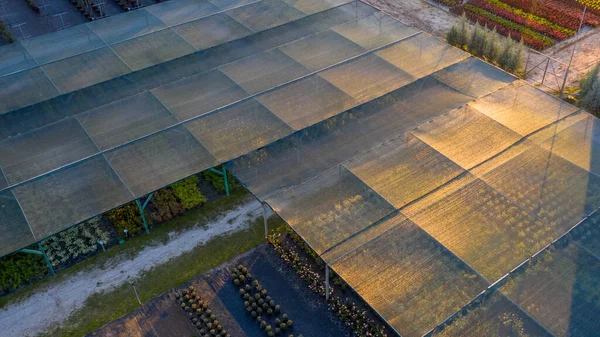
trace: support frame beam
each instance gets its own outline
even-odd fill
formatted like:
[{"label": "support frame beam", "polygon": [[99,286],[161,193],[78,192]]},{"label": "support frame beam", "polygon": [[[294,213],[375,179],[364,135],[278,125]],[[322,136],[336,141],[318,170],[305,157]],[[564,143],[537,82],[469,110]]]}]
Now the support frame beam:
[{"label": "support frame beam", "polygon": [[144,211],[153,196],[154,192],[151,192],[146,199],[143,204],[138,200],[140,199],[136,199],[136,203],[140,212],[146,233],[149,233],[149,229]]}]

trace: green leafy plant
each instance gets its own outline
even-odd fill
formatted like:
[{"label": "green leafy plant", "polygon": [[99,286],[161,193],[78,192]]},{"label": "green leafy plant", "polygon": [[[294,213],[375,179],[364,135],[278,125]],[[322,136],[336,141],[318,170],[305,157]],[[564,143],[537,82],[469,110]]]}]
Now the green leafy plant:
[{"label": "green leafy plant", "polygon": [[159,222],[163,222],[171,219],[179,214],[183,212],[183,207],[178,201],[170,188],[165,188],[155,192],[150,202],[151,208],[152,206],[151,216],[155,221]]},{"label": "green leafy plant", "polygon": [[12,37],[12,33],[9,31],[4,23],[5,22],[0,21],[0,37],[2,37],[2,38],[10,43],[12,43],[15,41],[13,35]]},{"label": "green leafy plant", "polygon": [[174,193],[176,197],[180,200],[182,204],[184,209],[189,209],[206,203],[207,199],[199,190],[197,186],[199,180],[197,176],[192,176],[173,184],[170,186]]},{"label": "green leafy plant", "polygon": [[110,236],[109,232],[105,231],[100,228],[101,217],[96,217],[75,227],[69,229],[42,241],[42,245],[49,259],[54,267],[61,265],[73,260],[87,255],[96,252],[99,247],[98,243],[101,239],[105,244],[110,240]]},{"label": "green leafy plant", "polygon": [[[223,194],[226,192],[223,176],[219,174],[213,172],[209,170],[202,172],[202,178],[213,186],[218,193]],[[232,174],[227,171],[227,178],[230,192],[237,188],[241,186],[241,185],[235,178]],[[219,166],[216,170],[222,170]]]},{"label": "green leafy plant", "polygon": [[[130,203],[108,213],[107,216],[109,220],[117,230],[121,236],[125,236],[124,231],[126,228],[129,235],[134,235],[140,233],[143,228],[143,222],[137,206],[135,203]],[[147,218],[149,227],[151,223],[149,218]]]},{"label": "green leafy plant", "polygon": [[0,259],[0,294],[7,293],[16,289],[20,286],[41,278],[47,273],[47,268],[42,256],[38,255],[22,253],[15,253]]},{"label": "green leafy plant", "polygon": [[600,115],[600,63],[599,63],[589,71],[581,82],[580,100],[580,104],[587,110],[597,116]]}]

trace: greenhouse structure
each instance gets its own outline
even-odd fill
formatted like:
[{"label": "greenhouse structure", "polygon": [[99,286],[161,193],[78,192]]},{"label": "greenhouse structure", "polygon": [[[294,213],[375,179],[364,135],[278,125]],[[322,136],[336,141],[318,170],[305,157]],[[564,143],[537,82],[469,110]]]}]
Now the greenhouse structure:
[{"label": "greenhouse structure", "polygon": [[400,336],[501,336],[506,320],[518,321],[524,336],[597,336],[600,329],[600,239],[595,211],[600,207],[600,127],[600,120],[485,62],[360,2],[343,0],[218,0],[174,0],[0,47],[0,256],[18,251],[95,216],[135,200],[142,209],[154,191],[199,172],[222,165],[258,198],[281,216]]}]

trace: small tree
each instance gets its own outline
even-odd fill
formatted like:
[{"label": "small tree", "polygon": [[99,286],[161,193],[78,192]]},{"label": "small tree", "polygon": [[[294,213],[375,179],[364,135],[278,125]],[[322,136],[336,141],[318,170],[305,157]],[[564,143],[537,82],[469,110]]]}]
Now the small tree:
[{"label": "small tree", "polygon": [[486,35],[486,41],[487,39],[486,47],[485,56],[489,61],[494,62],[498,60],[499,55],[500,51],[499,40],[499,35],[494,27],[493,31],[487,30]]},{"label": "small tree", "polygon": [[509,37],[504,39],[501,50],[498,57],[498,63],[500,67],[506,70],[511,62],[511,54],[515,43],[513,39],[509,36]]},{"label": "small tree", "polygon": [[446,41],[451,45],[456,46],[460,46],[460,38],[459,36],[460,34],[458,25],[454,24],[450,29],[446,35]]},{"label": "small tree", "polygon": [[486,40],[487,35],[484,29],[477,22],[468,42],[468,49],[476,55],[483,56],[485,55],[487,41]]},{"label": "small tree", "polygon": [[600,115],[600,62],[595,67],[591,69],[581,83],[580,100],[581,106],[590,112],[596,115]]},{"label": "small tree", "polygon": [[581,86],[580,84],[581,90],[580,94],[582,97],[587,96],[587,95],[593,88],[594,84],[599,81],[600,81],[599,77],[600,75],[600,62],[599,62],[589,71],[581,82]]},{"label": "small tree", "polygon": [[463,14],[459,22],[458,31],[458,39],[457,41],[459,46],[464,46],[468,45],[469,39],[469,23],[465,13],[463,11]]}]

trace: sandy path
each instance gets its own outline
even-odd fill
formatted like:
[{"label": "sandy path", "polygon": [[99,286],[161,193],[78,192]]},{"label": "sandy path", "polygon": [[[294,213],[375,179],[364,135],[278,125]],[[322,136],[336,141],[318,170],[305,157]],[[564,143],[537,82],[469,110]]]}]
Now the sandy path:
[{"label": "sandy path", "polygon": [[10,305],[0,312],[0,336],[34,336],[44,331],[55,324],[59,324],[67,319],[72,312],[82,307],[88,297],[95,293],[110,290],[127,282],[129,278],[135,278],[143,272],[159,265],[192,249],[196,246],[203,244],[215,237],[247,228],[249,223],[262,215],[262,207],[258,201],[253,200],[241,206],[218,219],[200,228],[195,228],[178,234],[170,233],[171,238],[167,243],[145,248],[133,259],[124,259],[118,258],[106,264],[106,269],[87,270],[79,273],[65,281],[48,286],[21,302]]},{"label": "sandy path", "polygon": [[387,13],[406,24],[434,35],[440,37],[444,37],[446,32],[458,19],[454,16],[446,11],[422,0],[361,0]]}]

